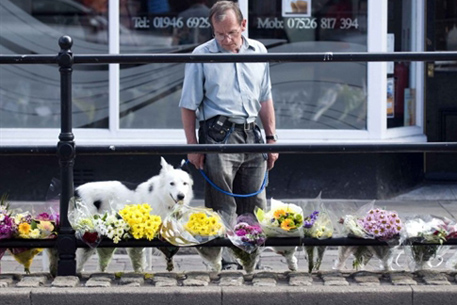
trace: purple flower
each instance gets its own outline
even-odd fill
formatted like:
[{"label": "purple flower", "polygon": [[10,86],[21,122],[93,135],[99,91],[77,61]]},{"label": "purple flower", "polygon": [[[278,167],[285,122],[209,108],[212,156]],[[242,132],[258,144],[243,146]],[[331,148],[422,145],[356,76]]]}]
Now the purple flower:
[{"label": "purple flower", "polygon": [[235,232],[237,236],[245,236],[247,233],[248,232],[244,229],[238,229],[240,230],[236,230]]},{"label": "purple flower", "polygon": [[319,211],[314,211],[312,214],[304,218],[303,228],[311,228],[314,224],[317,219],[318,215],[319,215]]}]

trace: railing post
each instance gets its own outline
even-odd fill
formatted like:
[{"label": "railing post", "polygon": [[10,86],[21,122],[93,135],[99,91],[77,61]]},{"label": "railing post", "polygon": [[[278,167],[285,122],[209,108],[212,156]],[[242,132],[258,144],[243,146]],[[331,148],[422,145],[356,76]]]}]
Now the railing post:
[{"label": "railing post", "polygon": [[57,240],[57,247],[59,258],[57,269],[57,275],[63,276],[76,274],[76,237],[68,219],[68,209],[70,200],[74,193],[74,188],[73,171],[75,155],[75,149],[74,136],[72,132],[72,75],[73,55],[71,51],[72,43],[71,37],[67,36],[62,36],[59,40],[59,46],[62,48],[58,55],[57,61],[59,65],[61,88],[61,131],[57,148],[61,175],[62,186],[60,198],[60,231]]}]

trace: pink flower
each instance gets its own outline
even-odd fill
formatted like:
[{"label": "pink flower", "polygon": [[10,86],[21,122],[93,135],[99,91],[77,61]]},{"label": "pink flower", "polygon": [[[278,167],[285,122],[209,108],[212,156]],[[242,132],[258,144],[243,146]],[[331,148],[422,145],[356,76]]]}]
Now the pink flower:
[{"label": "pink flower", "polygon": [[247,231],[244,229],[238,229],[240,230],[236,230],[235,232],[237,236],[243,236],[247,235]]}]

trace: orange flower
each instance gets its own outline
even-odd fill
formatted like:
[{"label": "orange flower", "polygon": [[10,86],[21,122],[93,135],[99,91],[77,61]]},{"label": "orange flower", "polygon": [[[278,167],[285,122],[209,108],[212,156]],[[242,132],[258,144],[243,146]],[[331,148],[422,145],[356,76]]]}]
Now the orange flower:
[{"label": "orange flower", "polygon": [[286,211],[282,209],[279,209],[275,211],[274,214],[274,218],[277,219],[282,218],[280,217],[286,216]]},{"label": "orange flower", "polygon": [[289,231],[296,228],[296,226],[293,220],[289,219],[285,219],[281,224],[281,228],[285,230],[285,231]]}]

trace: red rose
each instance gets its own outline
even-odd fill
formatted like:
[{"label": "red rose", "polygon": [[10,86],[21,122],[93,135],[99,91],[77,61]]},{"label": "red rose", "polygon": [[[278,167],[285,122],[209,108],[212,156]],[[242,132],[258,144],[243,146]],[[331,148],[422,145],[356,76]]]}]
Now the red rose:
[{"label": "red rose", "polygon": [[89,244],[95,243],[97,242],[99,237],[97,232],[85,232],[82,238],[87,243],[91,243]]}]

